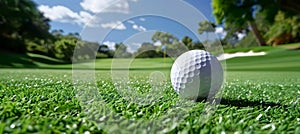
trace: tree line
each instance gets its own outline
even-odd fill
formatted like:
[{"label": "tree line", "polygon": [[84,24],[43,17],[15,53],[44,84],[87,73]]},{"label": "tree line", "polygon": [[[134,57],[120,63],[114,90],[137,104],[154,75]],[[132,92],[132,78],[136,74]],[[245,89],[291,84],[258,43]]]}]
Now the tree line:
[{"label": "tree line", "polygon": [[228,33],[225,38],[225,41],[236,39],[238,33],[246,33],[246,39],[243,43],[251,42],[254,38],[259,46],[273,45],[276,46],[276,45],[300,41],[300,0],[212,0],[213,15],[215,15],[216,23],[224,25],[226,30]]},{"label": "tree line", "polygon": [[[45,55],[70,62],[76,60],[90,59],[96,57],[101,58],[124,57],[154,58],[167,56],[166,51],[177,54],[180,46],[184,46],[189,49],[204,49],[204,43],[211,44],[217,42],[208,40],[202,42],[196,41],[187,36],[179,39],[170,33],[157,31],[152,37],[152,42],[143,42],[136,52],[132,53],[128,52],[126,45],[121,42],[115,45],[115,49],[111,50],[108,46],[94,42],[85,41],[80,38],[79,34],[75,33],[66,34],[61,30],[50,31],[49,19],[45,17],[37,8],[37,5],[31,0],[0,0],[0,41],[1,51],[6,51],[20,53],[25,53],[30,52]],[[199,22],[199,26],[198,30],[199,34],[206,34],[208,39],[209,33],[214,33],[217,26],[224,26],[227,33],[221,41],[224,47],[248,47],[252,45],[262,46],[269,45],[276,45],[300,41],[300,2],[297,0],[212,0],[213,13],[217,23],[206,21]],[[73,55],[75,48],[83,50],[74,57]],[[244,33],[245,37],[241,39],[237,36]],[[160,42],[162,45],[155,45],[155,42]],[[98,51],[94,50],[98,47]]]},{"label": "tree line", "polygon": [[[170,33],[166,32],[156,31],[152,36],[152,42],[145,42],[141,43],[140,47],[134,52],[130,53],[127,49],[128,46],[122,43],[117,43],[115,46],[114,50],[110,50],[108,46],[104,44],[100,44],[98,51],[97,57],[100,58],[127,58],[131,57],[142,58],[153,58],[164,57],[175,56],[169,54],[177,54],[177,55],[181,52],[179,48],[186,49],[204,49],[204,44],[198,41],[193,41],[193,39],[187,36],[184,37],[180,40],[176,37]],[[155,45],[158,41],[160,45]]]}]

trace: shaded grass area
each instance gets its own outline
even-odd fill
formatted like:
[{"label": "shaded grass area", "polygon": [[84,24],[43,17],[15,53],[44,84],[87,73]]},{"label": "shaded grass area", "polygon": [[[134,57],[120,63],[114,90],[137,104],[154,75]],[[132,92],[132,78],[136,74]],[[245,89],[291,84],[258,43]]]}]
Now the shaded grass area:
[{"label": "shaded grass area", "polygon": [[[0,68],[36,68],[43,67],[48,67],[50,68],[52,66],[66,64],[65,62],[57,59],[42,55],[29,53],[25,54],[19,54],[7,52],[0,52],[0,57],[1,55],[0,62]],[[70,65],[67,66],[70,67]]]},{"label": "shaded grass area", "polygon": [[30,53],[26,54],[31,57],[29,58],[35,62],[37,62],[47,64],[57,65],[61,64],[65,64],[67,63],[62,60],[57,59],[42,55]]},{"label": "shaded grass area", "polygon": [[15,67],[23,67],[27,68],[38,67],[37,63],[36,65],[31,59],[30,61],[30,57],[26,55],[15,54],[11,54],[3,52],[1,53],[0,54],[0,58],[1,56],[0,61],[0,67],[4,67],[8,68]]}]

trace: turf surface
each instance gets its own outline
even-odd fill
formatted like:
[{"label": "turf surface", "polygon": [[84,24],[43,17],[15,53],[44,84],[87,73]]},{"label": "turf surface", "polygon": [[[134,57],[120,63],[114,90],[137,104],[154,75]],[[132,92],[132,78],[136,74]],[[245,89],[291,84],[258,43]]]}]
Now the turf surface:
[{"label": "turf surface", "polygon": [[[221,102],[214,114],[211,115],[206,123],[201,122],[201,116],[205,103],[201,102],[196,102],[190,110],[182,116],[185,118],[175,127],[167,129],[170,133],[184,132],[191,133],[216,133],[227,132],[231,133],[235,132],[242,133],[300,133],[300,111],[299,107],[300,89],[300,72],[244,72],[227,72],[227,82],[224,89]],[[0,96],[1,100],[0,105],[0,133],[15,133],[36,132],[59,133],[63,132],[72,133],[92,133],[103,132],[101,128],[97,124],[102,117],[109,117],[110,113],[90,113],[86,112],[86,107],[75,96],[77,95],[72,84],[72,72],[64,70],[19,70],[10,69],[6,70],[1,70],[0,79]],[[140,120],[146,120],[159,118],[167,114],[166,111],[172,109],[172,105],[178,101],[178,96],[173,90],[168,82],[164,89],[162,98],[146,106],[140,106],[127,100],[119,95],[109,77],[110,72],[106,71],[96,71],[98,90],[107,107],[126,119],[127,120],[118,120],[108,119],[104,121],[114,124],[124,124],[125,126],[115,127],[116,131],[109,130],[115,132],[119,132],[118,127],[129,127],[126,121],[129,119]],[[146,95],[151,86],[147,81],[149,76],[152,71],[131,71],[131,80],[135,91]],[[135,131],[128,128],[123,130],[129,132]],[[97,108],[97,110],[104,110]]]},{"label": "turf surface", "polygon": [[[129,84],[133,87],[129,95],[147,97],[150,102],[145,105],[139,105],[130,97],[122,95],[117,89],[117,85],[111,79],[111,74],[110,69],[112,61],[108,59],[96,60],[96,68],[95,77],[97,89],[87,88],[94,84],[89,81],[82,83],[73,80],[72,76],[71,65],[60,64],[55,66],[50,65],[36,61],[34,68],[38,67],[43,69],[32,69],[33,66],[26,66],[31,69],[0,69],[0,133],[26,133],[30,132],[47,133],[108,133],[112,132],[135,133],[140,133],[139,129],[149,125],[151,129],[147,128],[145,132],[149,133],[158,131],[172,133],[261,133],[300,133],[300,68],[299,58],[300,52],[296,50],[279,50],[270,51],[268,55],[259,57],[248,57],[231,59],[227,61],[226,81],[220,103],[206,121],[202,121],[207,114],[203,112],[207,103],[203,102],[193,102],[187,101],[190,108],[181,108],[176,107],[181,100],[173,90],[168,79],[164,85],[153,85],[149,80],[154,71],[161,71],[167,79],[173,59],[135,59],[131,65]],[[181,116],[179,124],[173,123],[169,126],[162,125],[173,120],[169,119],[174,112]],[[154,120],[163,122],[160,127],[152,126],[144,121]],[[155,93],[151,92],[151,85],[162,90]],[[116,63],[127,62],[129,59],[119,59]],[[126,67],[120,67],[118,71],[125,71]],[[78,67],[84,67],[87,63],[81,63]],[[106,122],[109,127],[103,126]]]}]

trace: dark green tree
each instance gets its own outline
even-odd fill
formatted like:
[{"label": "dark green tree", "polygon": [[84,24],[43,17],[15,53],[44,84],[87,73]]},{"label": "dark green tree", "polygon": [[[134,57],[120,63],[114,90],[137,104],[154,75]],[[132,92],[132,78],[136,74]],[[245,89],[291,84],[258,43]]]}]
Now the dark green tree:
[{"label": "dark green tree", "polygon": [[152,37],[152,41],[155,42],[160,42],[163,44],[161,45],[173,44],[174,42],[178,42],[178,38],[177,38],[173,35],[170,33],[157,31]]},{"label": "dark green tree", "polygon": [[199,22],[199,24],[198,33],[201,34],[205,32],[207,37],[206,38],[208,41],[208,33],[211,32],[215,32],[215,29],[216,25],[212,22],[206,21],[203,21]]},{"label": "dark green tree", "polygon": [[61,31],[57,31],[54,35],[55,35],[55,40],[52,46],[51,51],[55,58],[61,59],[68,62],[80,62],[96,58],[97,52],[98,52],[97,49],[99,48],[99,44],[96,42],[92,42],[81,40],[77,33],[70,33],[66,35],[63,35]]},{"label": "dark green tree", "polygon": [[54,44],[54,53],[56,57],[57,58],[61,59],[65,61],[71,62],[75,60],[74,56],[73,58],[75,47],[76,47],[77,39],[59,39],[61,40],[57,40]]},{"label": "dark green tree", "polygon": [[113,58],[114,54],[114,51],[109,49],[110,48],[106,45],[103,44],[99,46],[98,51],[98,55],[100,55],[99,58],[101,57],[102,58]]},{"label": "dark green tree", "polygon": [[193,45],[192,48],[195,49],[200,49],[204,50],[205,48],[202,42],[198,41],[194,42],[193,41]]},{"label": "dark green tree", "polygon": [[238,0],[213,0],[212,3],[213,9],[213,13],[216,19],[216,22],[219,24],[225,23],[225,28],[230,28],[235,31],[240,31],[238,30],[245,29],[248,25],[250,26],[260,45],[266,45],[264,38],[262,36],[258,30],[257,26],[254,20],[254,16],[253,14],[258,10],[255,5],[256,5],[256,0],[248,0],[244,1]]},{"label": "dark green tree", "polygon": [[298,14],[300,14],[300,1],[298,0],[277,0],[279,1],[274,1],[278,3],[279,4],[275,4],[279,7],[279,9],[284,11],[291,12]]},{"label": "dark green tree", "polygon": [[300,41],[299,39],[300,37],[300,15],[291,15],[288,13],[280,11],[276,16],[275,18],[275,22],[266,34],[267,39],[268,37],[268,42],[269,44],[273,44],[275,46],[281,44],[289,43],[294,42]]},{"label": "dark green tree", "polygon": [[188,49],[193,49],[193,42],[192,38],[188,37],[189,36],[184,36],[181,41],[184,45],[188,47]]},{"label": "dark green tree", "polygon": [[159,48],[155,46],[151,43],[145,42],[145,44],[144,42],[138,50],[137,49],[136,57],[139,58],[152,58],[159,57],[163,57],[163,53],[162,52],[157,50]]},{"label": "dark green tree", "polygon": [[[226,28],[236,31],[240,31],[249,27],[251,27],[251,29],[256,38],[257,42],[261,45],[266,45],[265,39],[263,37],[259,28],[258,23],[261,24],[265,22],[261,21],[257,22],[257,17],[258,19],[260,13],[264,15],[263,19],[272,24],[274,23],[274,19],[279,10],[284,10],[282,11],[289,12],[300,13],[300,4],[299,0],[213,0],[212,3],[213,9],[213,13],[215,17],[218,24],[224,23]],[[268,30],[263,30],[266,31]]]},{"label": "dark green tree", "polygon": [[132,54],[128,52],[127,51],[127,46],[126,45],[122,43],[119,43],[115,45],[115,50],[114,57],[117,58],[127,58],[132,57]]},{"label": "dark green tree", "polygon": [[35,41],[33,40],[43,39],[51,37],[48,31],[49,29],[49,19],[45,18],[41,12],[37,8],[36,4],[30,0],[1,0],[0,3],[0,37],[1,45],[2,49],[11,51],[20,52],[25,52],[26,48],[25,41],[30,40]]},{"label": "dark green tree", "polygon": [[98,52],[97,49],[99,48],[99,44],[96,42],[92,42],[86,41],[79,39],[78,35],[76,35],[76,33],[74,34],[70,34],[73,36],[77,38],[78,39],[77,41],[75,50],[76,50],[74,54],[75,57],[74,58],[78,61],[83,61],[93,59],[95,59]]}]

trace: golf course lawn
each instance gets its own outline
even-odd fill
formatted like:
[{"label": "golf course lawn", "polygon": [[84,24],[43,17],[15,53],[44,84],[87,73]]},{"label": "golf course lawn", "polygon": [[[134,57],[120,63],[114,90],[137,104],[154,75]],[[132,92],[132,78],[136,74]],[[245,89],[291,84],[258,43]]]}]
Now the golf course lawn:
[{"label": "golf course lawn", "polygon": [[[300,50],[279,50],[270,51],[266,56],[233,58],[226,61],[225,83],[218,97],[217,106],[212,110],[207,111],[209,104],[203,101],[195,102],[182,99],[173,91],[169,78],[169,72],[174,59],[134,59],[130,65],[129,69],[125,66],[112,66],[118,71],[129,71],[129,84],[133,90],[124,94],[117,89],[118,85],[111,78],[111,63],[127,63],[129,59],[117,59],[113,61],[109,59],[100,59],[95,61],[95,77],[90,77],[93,72],[86,70],[71,72],[72,65],[64,64],[51,65],[35,61],[32,66],[13,65],[0,69],[0,133],[25,133],[29,132],[50,133],[120,133],[139,133],[143,132],[152,133],[156,132],[181,133],[289,133],[300,134]],[[161,72],[166,80],[159,85],[154,85],[148,80],[153,76],[153,72]],[[88,81],[80,81],[72,73],[82,73],[82,77],[88,76]],[[74,65],[80,69],[91,66],[87,63]],[[143,106],[136,102],[139,98],[147,100]],[[152,91],[151,87],[157,87],[161,90]],[[136,100],[128,100],[136,97]],[[180,121],[171,122],[176,119]]]}]

